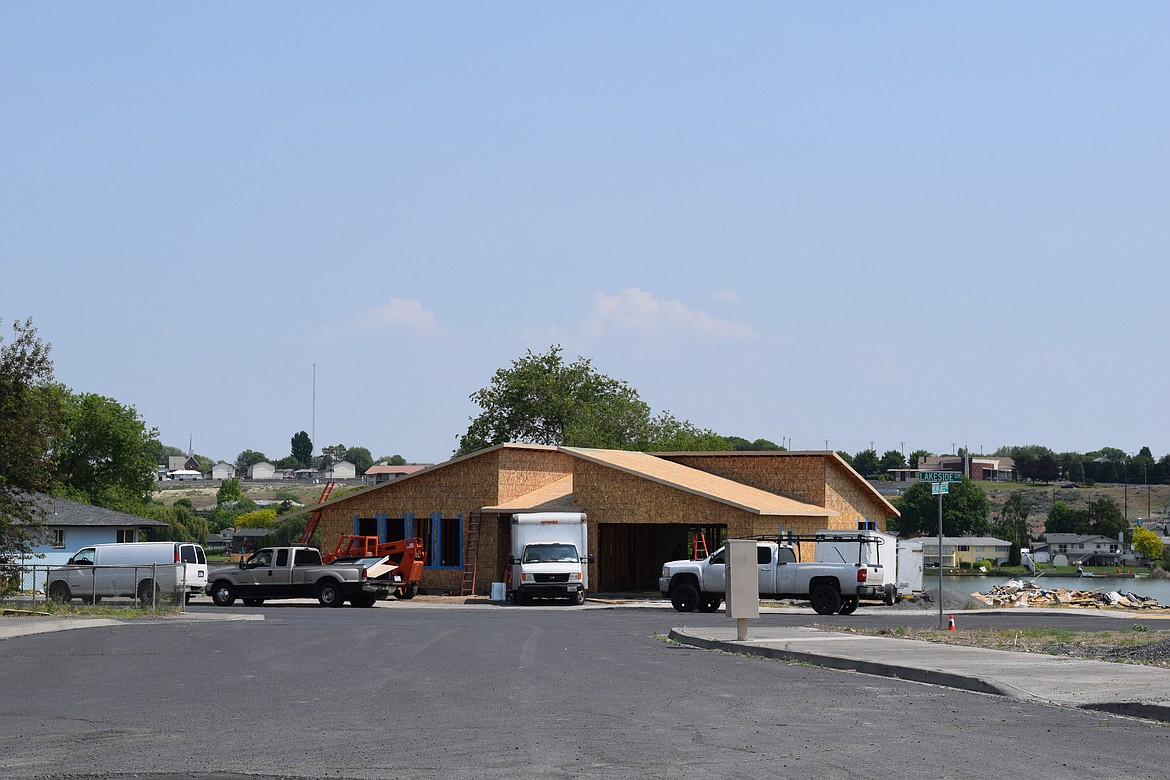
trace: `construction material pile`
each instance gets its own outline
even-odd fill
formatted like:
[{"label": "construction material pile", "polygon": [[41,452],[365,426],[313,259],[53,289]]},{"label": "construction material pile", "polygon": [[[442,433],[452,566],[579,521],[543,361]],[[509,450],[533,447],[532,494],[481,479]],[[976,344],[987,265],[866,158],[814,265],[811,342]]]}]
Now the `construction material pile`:
[{"label": "construction material pile", "polygon": [[1130,592],[1106,591],[1102,588],[1091,590],[1045,587],[1034,581],[1010,580],[1004,584],[993,587],[986,593],[971,593],[973,598],[988,606],[1043,607],[1102,608],[1140,610],[1170,610],[1170,605],[1161,605],[1156,599]]}]

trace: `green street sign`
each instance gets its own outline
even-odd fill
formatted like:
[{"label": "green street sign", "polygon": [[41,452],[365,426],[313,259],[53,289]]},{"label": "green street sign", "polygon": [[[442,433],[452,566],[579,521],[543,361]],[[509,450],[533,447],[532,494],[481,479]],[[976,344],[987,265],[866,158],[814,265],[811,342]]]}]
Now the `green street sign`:
[{"label": "green street sign", "polygon": [[949,482],[932,482],[931,486],[932,488],[932,495],[949,494]]},{"label": "green street sign", "polygon": [[933,472],[920,472],[919,477],[920,481],[941,483],[952,482],[962,482],[962,472],[952,471],[935,471]]}]

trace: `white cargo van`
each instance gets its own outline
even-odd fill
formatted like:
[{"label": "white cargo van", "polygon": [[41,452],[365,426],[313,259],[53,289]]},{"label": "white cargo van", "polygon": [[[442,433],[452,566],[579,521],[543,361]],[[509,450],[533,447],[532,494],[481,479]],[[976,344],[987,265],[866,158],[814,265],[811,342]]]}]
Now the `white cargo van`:
[{"label": "white cargo van", "polygon": [[588,564],[593,563],[594,557],[588,553],[586,516],[582,513],[531,513],[513,515],[511,531],[510,577],[513,603],[526,604],[533,597],[567,598],[573,604],[583,604],[588,587]]},{"label": "white cargo van", "polygon": [[183,592],[188,602],[194,594],[202,593],[207,582],[208,568],[204,549],[198,544],[182,542],[139,542],[91,545],[78,550],[63,567],[49,571],[45,593],[56,602],[67,602],[73,598],[79,598],[86,603],[96,603],[104,597],[133,597],[145,603],[152,603],[164,595],[174,601]]}]

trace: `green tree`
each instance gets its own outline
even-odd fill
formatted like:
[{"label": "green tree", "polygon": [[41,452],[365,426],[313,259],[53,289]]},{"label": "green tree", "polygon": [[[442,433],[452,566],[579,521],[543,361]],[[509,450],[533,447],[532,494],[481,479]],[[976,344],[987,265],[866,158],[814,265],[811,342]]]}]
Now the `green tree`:
[{"label": "green tree", "polygon": [[239,501],[243,496],[241,488],[240,480],[235,478],[229,478],[222,481],[217,492],[217,505],[221,505],[226,503]]},{"label": "green tree", "polygon": [[1101,498],[1089,502],[1087,509],[1088,533],[1096,534],[1117,539],[1120,534],[1129,530],[1129,526],[1122,512],[1115,502],[1108,498]]},{"label": "green tree", "polygon": [[291,454],[296,460],[297,465],[301,468],[306,468],[311,464],[312,460],[313,444],[307,432],[302,430],[293,435],[291,439]]},{"label": "green tree", "polygon": [[857,453],[853,458],[852,465],[855,470],[864,477],[873,477],[881,473],[879,458],[875,450],[871,448]]},{"label": "green tree", "polygon": [[239,453],[235,461],[235,466],[238,474],[246,474],[249,467],[255,464],[267,461],[267,456],[261,452],[248,449]]},{"label": "green tree", "polygon": [[1014,566],[1020,564],[1021,560],[1020,550],[1029,546],[1030,536],[1027,522],[1028,508],[1020,491],[1013,491],[1001,509],[998,517],[991,530],[995,536],[1012,544],[1009,554],[1009,564]]},{"label": "green tree", "polygon": [[61,395],[53,383],[53,367],[49,355],[52,345],[39,340],[31,319],[12,323],[13,339],[7,344],[0,335],[0,563],[28,553],[37,543],[44,528],[41,511],[32,494],[49,492],[55,473],[52,464],[51,445],[62,429]]},{"label": "green tree", "polygon": [[124,406],[113,399],[90,393],[75,394],[63,391],[65,433],[54,444],[58,485],[55,492],[68,497],[111,509],[133,512],[149,500],[157,478],[156,459],[158,448],[158,431],[145,425],[133,406]]},{"label": "green tree", "polygon": [[1053,505],[1048,514],[1045,525],[1045,533],[1086,533],[1088,526],[1086,512],[1074,509],[1067,503],[1058,499]]},{"label": "green tree", "polygon": [[272,527],[276,520],[277,514],[276,510],[271,508],[259,509],[239,515],[235,517],[235,527],[242,528],[267,528]]},{"label": "green tree", "polygon": [[839,457],[852,467],[853,465],[853,456],[849,453],[840,449],[836,453]]},{"label": "green tree", "polygon": [[388,465],[407,465],[406,459],[400,455],[388,456],[384,456],[377,461],[380,463],[384,463]]},{"label": "green tree", "polygon": [[699,428],[688,421],[680,421],[668,412],[663,412],[649,422],[640,438],[630,442],[628,448],[648,452],[693,451],[724,451],[732,449],[727,439],[709,430]]},{"label": "green tree", "polygon": [[573,364],[566,364],[562,356],[562,347],[553,345],[545,354],[528,353],[508,367],[496,370],[488,386],[475,391],[469,398],[483,411],[471,420],[468,429],[459,439],[458,455],[507,442],[526,442],[539,444],[623,448],[648,436],[651,422],[650,409],[626,382],[612,379],[597,372],[589,360],[579,356]]},{"label": "green tree", "polygon": [[[943,496],[943,531],[946,536],[986,535],[989,530],[988,516],[989,508],[987,497],[983,490],[968,478],[963,478],[962,482],[950,484],[948,493]],[[905,536],[919,534],[936,536],[938,527],[938,496],[932,495],[930,483],[918,482],[906,490],[896,503],[901,515],[898,525],[900,535]]]},{"label": "green tree", "polygon": [[753,441],[749,441],[745,438],[732,436],[733,437],[725,437],[731,449],[738,451],[786,451],[784,447],[776,444],[770,440],[759,438]]},{"label": "green tree", "polygon": [[879,471],[884,478],[890,478],[889,471],[892,469],[903,469],[907,467],[905,459],[900,451],[891,449],[885,452],[881,457],[879,463]]},{"label": "green tree", "polygon": [[1161,560],[1164,552],[1164,543],[1158,535],[1143,527],[1134,528],[1132,536],[1132,547],[1140,555],[1152,562]]},{"label": "green tree", "polygon": [[316,467],[323,470],[327,469],[334,464],[343,460],[348,448],[343,444],[327,446],[321,448],[321,455],[315,459],[314,463]]},{"label": "green tree", "polygon": [[355,446],[347,449],[344,454],[344,459],[354,464],[358,475],[362,474],[373,465],[373,458],[370,450],[364,447]]},{"label": "green tree", "polygon": [[293,469],[300,468],[301,464],[297,457],[291,454],[276,461],[273,465],[279,469]]}]

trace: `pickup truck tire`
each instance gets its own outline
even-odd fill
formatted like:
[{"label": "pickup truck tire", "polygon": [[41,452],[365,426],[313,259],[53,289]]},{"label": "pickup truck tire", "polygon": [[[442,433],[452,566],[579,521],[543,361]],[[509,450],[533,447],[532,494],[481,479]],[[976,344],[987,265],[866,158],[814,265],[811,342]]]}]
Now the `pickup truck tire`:
[{"label": "pickup truck tire", "polygon": [[584,590],[580,590],[569,597],[569,604],[572,605],[579,606],[584,604],[586,599],[586,595]]},{"label": "pickup truck tire", "polygon": [[65,582],[57,581],[51,584],[48,590],[48,595],[51,600],[58,603],[66,603],[70,601],[72,596],[69,586]]},{"label": "pickup truck tire", "polygon": [[842,605],[842,598],[837,589],[827,584],[821,584],[814,587],[810,596],[810,600],[812,607],[817,614],[824,615],[830,615],[838,613]]},{"label": "pickup truck tire", "polygon": [[224,607],[231,606],[234,602],[236,598],[234,589],[231,584],[221,581],[215,584],[211,592],[212,601],[217,606]]},{"label": "pickup truck tire", "polygon": [[326,580],[319,584],[318,593],[318,599],[320,604],[324,606],[335,607],[339,607],[343,605],[344,601],[344,596],[339,585],[336,581]]},{"label": "pickup truck tire", "polygon": [[885,594],[884,603],[888,606],[893,606],[897,601],[897,589],[895,585],[891,584],[887,584],[885,587]]},{"label": "pickup truck tire", "polygon": [[703,613],[713,613],[717,611],[722,602],[722,597],[704,595],[700,599],[696,609]]},{"label": "pickup truck tire", "polygon": [[372,595],[365,594],[358,596],[351,597],[351,604],[356,607],[363,608],[368,608],[373,607],[377,599]]},{"label": "pickup truck tire", "polygon": [[242,600],[245,606],[254,607],[260,606],[264,603],[264,599],[256,598],[246,598]]},{"label": "pickup truck tire", "polygon": [[692,585],[688,583],[682,583],[673,587],[670,591],[671,602],[676,611],[683,612],[691,612],[695,611],[699,604],[700,598],[698,590]]},{"label": "pickup truck tire", "polygon": [[855,596],[847,597],[842,600],[842,604],[839,611],[839,614],[844,615],[849,615],[854,613],[857,609],[859,605],[859,598]]}]

